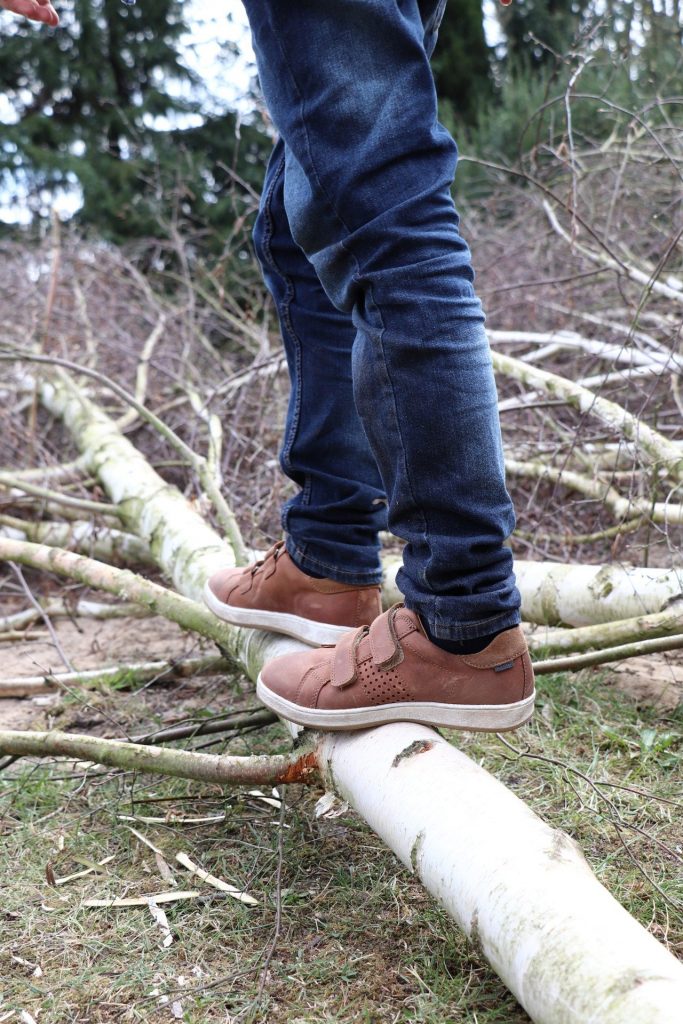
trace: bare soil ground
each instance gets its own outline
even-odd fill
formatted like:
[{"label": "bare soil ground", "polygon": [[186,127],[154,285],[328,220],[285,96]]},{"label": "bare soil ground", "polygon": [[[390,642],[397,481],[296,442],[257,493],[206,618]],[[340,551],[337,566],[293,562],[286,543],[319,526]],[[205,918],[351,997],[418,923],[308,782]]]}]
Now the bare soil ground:
[{"label": "bare soil ground", "polygon": [[[211,645],[188,633],[162,617],[101,620],[83,617],[77,620],[55,619],[52,625],[61,646],[76,671],[84,671],[145,661],[181,660],[211,650]],[[4,644],[0,650],[3,678],[33,677],[66,671],[64,663],[47,630],[40,623],[31,632],[41,631],[35,639]],[[62,697],[58,693],[27,699],[0,699],[0,728],[23,728],[41,718],[48,722],[53,721]],[[87,722],[73,721],[70,726],[87,732]]]}]

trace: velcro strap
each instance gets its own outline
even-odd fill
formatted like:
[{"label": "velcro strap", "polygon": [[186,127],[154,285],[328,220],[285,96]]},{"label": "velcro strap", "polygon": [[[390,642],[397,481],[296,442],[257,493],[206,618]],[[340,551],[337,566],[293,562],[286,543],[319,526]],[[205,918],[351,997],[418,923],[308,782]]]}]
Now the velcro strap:
[{"label": "velcro strap", "polygon": [[331,684],[339,689],[351,684],[356,678],[356,671],[355,652],[357,645],[365,634],[365,627],[353,632],[345,633],[335,647],[331,678]]},{"label": "velcro strap", "polygon": [[395,632],[394,621],[395,613],[393,608],[389,613],[376,618],[370,628],[369,636],[373,662],[376,667],[390,668],[400,663],[404,656]]}]

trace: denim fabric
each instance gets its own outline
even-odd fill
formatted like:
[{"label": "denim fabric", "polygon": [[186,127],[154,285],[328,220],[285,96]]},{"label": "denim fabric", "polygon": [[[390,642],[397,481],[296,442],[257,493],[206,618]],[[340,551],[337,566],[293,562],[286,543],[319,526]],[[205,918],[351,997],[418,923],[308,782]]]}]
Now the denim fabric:
[{"label": "denim fabric", "polygon": [[356,332],[348,315],[337,310],[328,299],[310,262],[292,239],[284,206],[284,143],[280,140],[274,149],[266,175],[259,214],[254,231],[254,242],[268,287],[276,302],[291,382],[290,398],[280,462],[283,472],[301,488],[282,508],[282,522],[290,555],[301,568],[355,585],[380,582],[378,530],[387,528],[386,500],[377,466],[355,408],[352,387],[351,354]]},{"label": "denim fabric", "polygon": [[406,542],[398,583],[409,607],[425,617],[435,637],[468,640],[518,623],[519,600],[506,541],[515,523],[505,483],[496,394],[481,304],[474,291],[471,261],[450,193],[457,157],[455,142],[438,122],[435,90],[429,62],[445,0],[246,0],[263,92],[281,140],[270,164],[254,240],[279,311],[292,380],[292,393],[281,465],[302,490],[283,512],[289,552],[300,566],[345,581],[369,582],[378,578],[376,530],[384,524],[383,495],[387,496],[389,529]]}]

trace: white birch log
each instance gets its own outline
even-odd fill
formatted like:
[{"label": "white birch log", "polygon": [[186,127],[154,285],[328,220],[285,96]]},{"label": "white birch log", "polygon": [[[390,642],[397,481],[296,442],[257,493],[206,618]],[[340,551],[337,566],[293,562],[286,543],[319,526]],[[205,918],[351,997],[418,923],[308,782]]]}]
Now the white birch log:
[{"label": "white birch log", "polygon": [[[411,725],[390,725],[355,735],[322,737],[320,752],[332,783],[423,882],[465,931],[479,942],[491,965],[538,1024],[680,1024],[683,1001],[683,966],[618,905],[594,877],[568,837],[547,827],[531,810],[481,768],[431,730]],[[44,393],[86,450],[92,445],[91,460],[112,500],[124,502],[126,521],[144,537],[181,592],[194,597],[205,576],[225,554],[225,547],[209,527],[194,529],[198,514],[180,504],[178,492],[162,484],[142,457],[93,406],[72,396],[66,402],[48,389]],[[253,680],[266,660],[302,645],[252,630],[231,630],[233,651]]]},{"label": "white birch log", "polygon": [[181,593],[200,601],[205,578],[219,564],[236,564],[232,551],[176,488],[166,483],[131,443],[117,430],[113,421],[92,402],[55,381],[45,381],[41,386],[41,400],[52,413],[62,418],[88,462],[89,470],[99,477],[111,499],[121,510],[123,519],[150,548],[155,559]]},{"label": "white birch log", "polygon": [[620,906],[594,876],[576,844],[565,833],[552,829],[491,775],[429,729],[397,723],[354,735],[330,735],[322,739],[322,755],[334,790],[356,810],[439,901],[476,945],[536,1023],[554,1024],[679,1024],[683,1016],[683,966]]},{"label": "white birch log", "polygon": [[[649,569],[611,565],[583,565],[519,560],[514,563],[517,584],[522,597],[522,616],[524,621],[541,625],[577,627],[630,619],[663,611],[683,597],[683,569]],[[386,607],[402,599],[396,584],[396,576],[402,560],[396,556],[388,556],[384,561],[385,578],[383,588],[383,601]]]},{"label": "white birch log", "polygon": [[591,566],[525,561],[515,562],[515,571],[520,591],[523,595],[523,616],[526,621],[550,625],[584,626],[621,620],[661,612],[683,597],[683,569],[650,569],[612,565]]}]

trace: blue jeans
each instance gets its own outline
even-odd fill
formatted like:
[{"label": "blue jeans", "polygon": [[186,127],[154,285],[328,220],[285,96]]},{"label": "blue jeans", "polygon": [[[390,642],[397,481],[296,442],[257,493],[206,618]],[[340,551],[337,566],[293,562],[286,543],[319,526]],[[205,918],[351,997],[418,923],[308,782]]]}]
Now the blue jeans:
[{"label": "blue jeans", "polygon": [[457,160],[456,144],[437,120],[437,104],[429,60],[446,0],[244,0],[251,26],[262,89],[280,138],[270,162],[254,237],[263,272],[278,309],[292,383],[281,465],[301,490],[282,510],[288,551],[300,568],[351,583],[371,583],[380,580],[378,531],[386,526],[406,543],[398,583],[408,606],[423,616],[435,636],[454,640],[476,638],[518,623],[520,602],[505,541],[514,527],[514,513],[505,485],[496,391],[481,305],[474,291],[470,252],[462,237],[450,190]]}]

